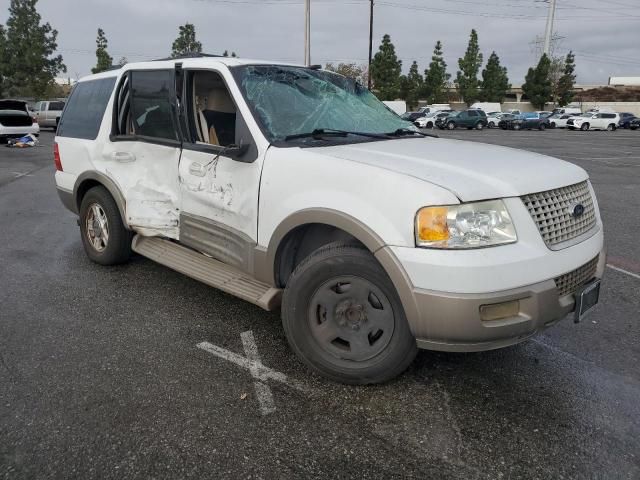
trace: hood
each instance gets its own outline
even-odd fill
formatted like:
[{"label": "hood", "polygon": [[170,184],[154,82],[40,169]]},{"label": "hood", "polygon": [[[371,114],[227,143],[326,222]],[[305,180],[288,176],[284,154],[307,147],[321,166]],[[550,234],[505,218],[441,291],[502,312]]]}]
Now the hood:
[{"label": "hood", "polygon": [[12,110],[27,111],[27,102],[18,100],[0,100],[0,110]]},{"label": "hood", "polygon": [[428,137],[430,138],[412,138],[316,148],[311,148],[315,153],[374,166],[414,177],[448,189],[462,201],[469,201],[520,196],[525,194],[544,191],[577,183],[587,179],[588,175],[582,168],[555,158],[522,150],[480,143]]}]

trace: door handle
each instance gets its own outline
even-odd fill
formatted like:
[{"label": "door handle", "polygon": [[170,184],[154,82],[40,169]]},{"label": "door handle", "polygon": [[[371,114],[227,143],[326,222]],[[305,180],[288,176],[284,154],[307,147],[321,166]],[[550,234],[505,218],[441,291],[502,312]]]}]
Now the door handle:
[{"label": "door handle", "polygon": [[207,170],[206,165],[203,165],[197,162],[192,162],[189,166],[189,173],[194,176],[203,177],[206,175]]},{"label": "door handle", "polygon": [[136,159],[135,155],[129,152],[114,152],[111,154],[111,158],[115,161],[123,163],[127,163],[134,162]]}]

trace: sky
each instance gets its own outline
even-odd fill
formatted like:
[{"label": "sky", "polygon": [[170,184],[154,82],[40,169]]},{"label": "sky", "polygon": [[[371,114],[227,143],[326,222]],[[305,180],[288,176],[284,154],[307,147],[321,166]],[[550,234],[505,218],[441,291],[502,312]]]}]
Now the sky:
[{"label": "sky", "polygon": [[[74,78],[85,76],[95,64],[95,40],[98,27],[105,30],[109,43],[108,50],[115,62],[124,55],[130,62],[169,56],[179,26],[187,22],[194,24],[204,52],[221,54],[224,50],[235,51],[241,57],[302,63],[304,58],[304,0],[39,0],[38,9],[44,20],[59,32],[58,48],[68,68],[67,76]],[[375,0],[374,19],[374,54],[385,32],[390,34],[405,72],[416,59],[421,71],[428,66],[435,42],[442,40],[449,73],[455,76],[458,58],[464,54],[471,29],[478,30],[480,48],[486,60],[494,49],[506,67],[513,85],[521,85],[528,68],[537,61],[536,42],[544,33],[548,8],[544,0]],[[605,85],[610,76],[640,76],[640,0],[557,0],[555,53],[563,57],[570,48],[576,55],[578,84]],[[368,54],[369,0],[311,0],[311,63],[342,62],[366,63]],[[6,23],[9,0],[0,0],[0,24]]]}]

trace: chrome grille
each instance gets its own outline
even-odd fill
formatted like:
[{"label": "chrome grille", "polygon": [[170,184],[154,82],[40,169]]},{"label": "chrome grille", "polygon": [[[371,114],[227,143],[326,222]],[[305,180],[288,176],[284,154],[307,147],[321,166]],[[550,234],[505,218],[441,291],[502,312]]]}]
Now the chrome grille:
[{"label": "chrome grille", "polygon": [[[543,192],[525,195],[521,197],[524,204],[537,226],[546,245],[552,249],[557,245],[575,238],[585,233],[594,227],[596,223],[595,210],[587,181],[576,184]],[[572,214],[572,207],[580,203],[584,208],[583,214],[576,218]]]},{"label": "chrome grille", "polygon": [[578,289],[595,276],[599,258],[599,255],[586,264],[570,272],[560,276],[554,279],[560,297],[575,293]]}]

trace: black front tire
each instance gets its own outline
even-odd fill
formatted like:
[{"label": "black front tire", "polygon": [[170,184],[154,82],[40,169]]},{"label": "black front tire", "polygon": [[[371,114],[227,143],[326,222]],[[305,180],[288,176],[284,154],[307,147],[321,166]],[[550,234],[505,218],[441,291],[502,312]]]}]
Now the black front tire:
[{"label": "black front tire", "polygon": [[[107,189],[101,186],[96,186],[87,191],[82,200],[80,208],[80,224],[81,236],[85,252],[92,261],[102,265],[115,265],[127,262],[131,255],[132,232],[126,229],[122,221],[119,210],[115,201]],[[108,239],[103,249],[99,250],[92,244],[88,230],[88,221],[91,209],[94,204],[98,206],[104,214],[108,228]]]},{"label": "black front tire", "polygon": [[[409,328],[400,299],[389,277],[371,253],[362,247],[341,242],[335,242],[318,249],[303,261],[292,274],[284,292],[282,306],[282,322],[289,344],[298,357],[315,372],[337,382],[349,384],[368,384],[381,383],[392,379],[400,374],[411,364],[417,353],[416,341]],[[356,321],[352,309],[356,309]]]}]

